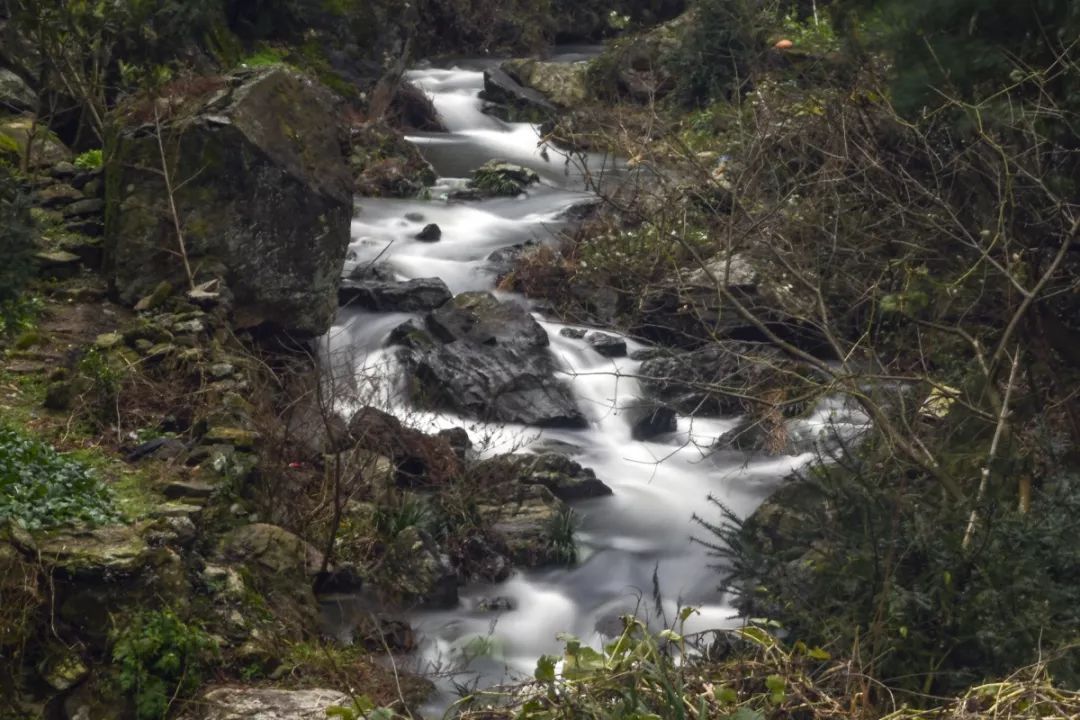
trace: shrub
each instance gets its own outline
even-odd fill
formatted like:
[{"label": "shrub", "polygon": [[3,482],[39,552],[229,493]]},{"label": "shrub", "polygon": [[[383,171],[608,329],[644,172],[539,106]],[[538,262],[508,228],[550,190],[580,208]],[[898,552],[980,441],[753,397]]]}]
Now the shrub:
[{"label": "shrub", "polygon": [[0,427],[0,520],[10,518],[31,530],[36,530],[74,523],[97,525],[118,521],[111,491],[100,482],[89,468],[58,453],[50,445],[28,438],[13,430]]},{"label": "shrub", "polygon": [[[969,508],[935,502],[933,490],[870,445],[838,463],[817,466],[786,487],[742,527],[729,513],[725,524],[702,523],[722,539],[720,553],[732,564],[727,582],[740,597],[740,609],[754,616],[767,616],[784,625],[793,640],[848,648],[871,664],[865,668],[892,688],[951,694],[989,676],[1005,676],[1021,666],[1061,655],[1051,666],[1058,680],[1072,685],[1080,680],[1080,653],[1063,650],[1076,642],[1075,628],[1080,626],[1080,586],[1073,572],[1080,560],[1080,546],[1074,541],[1080,525],[1080,477],[1064,475],[1044,481],[1045,492],[1024,515],[998,497],[979,509],[981,528],[968,550],[962,546]],[[1016,485],[1002,470],[997,482],[1005,487]]]},{"label": "shrub", "polygon": [[119,682],[121,689],[134,699],[137,720],[159,720],[166,716],[174,700],[188,697],[197,690],[216,652],[216,645],[212,638],[199,626],[186,623],[170,610],[142,613],[122,630],[113,650],[112,659],[119,667]]},{"label": "shrub", "polygon": [[682,102],[692,105],[706,104],[709,100],[737,95],[747,85],[753,64],[764,45],[756,3],[746,0],[699,0],[696,7],[697,16],[676,51],[668,61],[670,71],[677,80],[676,95]]},{"label": "shrub", "polygon": [[78,168],[84,170],[93,170],[99,168],[103,165],[103,151],[100,149],[94,149],[83,153],[76,157],[73,164]]}]

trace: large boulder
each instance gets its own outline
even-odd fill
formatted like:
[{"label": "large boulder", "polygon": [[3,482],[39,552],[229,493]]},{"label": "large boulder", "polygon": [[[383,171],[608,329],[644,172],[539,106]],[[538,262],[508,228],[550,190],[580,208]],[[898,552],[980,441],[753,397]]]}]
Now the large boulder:
[{"label": "large boulder", "polygon": [[323,556],[318,550],[301,538],[281,527],[260,523],[254,523],[237,528],[221,538],[215,560],[225,566],[242,566],[253,590],[265,600],[267,608],[279,626],[282,634],[292,639],[307,637],[318,630],[319,607],[313,589],[314,581],[322,566]]},{"label": "large boulder", "polygon": [[339,303],[343,306],[353,306],[380,312],[412,312],[434,310],[449,301],[452,295],[446,284],[440,278],[421,278],[404,281],[388,281],[369,278],[358,280],[347,279],[342,282],[338,292]]},{"label": "large boulder", "polygon": [[486,111],[510,122],[526,122],[541,123],[552,118],[558,114],[558,108],[553,104],[539,91],[526,87],[504,70],[496,67],[484,71],[484,89],[480,97],[490,103]]},{"label": "large boulder", "polygon": [[646,359],[640,366],[641,385],[651,399],[684,415],[696,416],[729,415],[761,411],[762,405],[777,405],[786,416],[797,415],[805,409],[805,403],[784,403],[785,398],[799,394],[799,389],[806,390],[796,365],[775,347],[764,343],[730,341],[712,344],[694,351],[659,355]]},{"label": "large boulder", "polygon": [[[344,155],[333,95],[305,76],[279,65],[238,73],[218,81],[210,79],[176,90],[167,105],[145,100],[129,104],[107,148],[106,266],[119,298],[132,304],[165,279],[178,286],[188,283],[180,257],[175,222],[182,228],[188,261],[199,281],[220,277],[233,295],[235,319],[239,327],[259,327],[300,337],[318,336],[328,329],[336,310],[336,292],[349,240],[352,209],[351,179]],[[174,218],[163,174],[154,113],[162,117],[161,128],[176,209]]]},{"label": "large boulder", "polygon": [[519,423],[547,427],[584,427],[586,422],[568,388],[555,378],[556,366],[549,352],[547,333],[525,309],[514,303],[501,303],[489,293],[462,293],[425,317],[425,329],[409,325],[408,333],[394,333],[405,344],[399,354],[411,379],[409,386],[414,401],[429,407],[447,409],[485,421]]},{"label": "large boulder", "polygon": [[525,88],[537,91],[552,104],[561,109],[573,109],[583,104],[590,99],[587,80],[589,64],[585,62],[570,63],[556,62],[545,62],[532,59],[516,59],[505,62],[500,68]]},{"label": "large boulder", "polygon": [[43,124],[30,115],[0,121],[0,158],[10,154],[7,160],[16,164],[26,157],[28,144],[30,149],[28,158],[30,168],[37,170],[47,168],[59,163],[71,160],[73,156],[72,152]]},{"label": "large boulder", "polygon": [[0,112],[26,112],[35,110],[38,103],[38,96],[19,75],[6,68],[0,68]]}]

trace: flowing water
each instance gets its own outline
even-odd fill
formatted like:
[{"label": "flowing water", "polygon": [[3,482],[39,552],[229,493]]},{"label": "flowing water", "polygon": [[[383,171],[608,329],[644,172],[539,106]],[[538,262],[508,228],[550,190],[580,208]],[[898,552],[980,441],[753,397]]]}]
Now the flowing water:
[{"label": "flowing water", "polygon": [[[512,426],[488,427],[450,415],[407,411],[409,423],[425,430],[465,426],[487,454],[553,447],[572,454],[614,490],[614,496],[576,503],[580,560],[574,567],[518,572],[499,585],[477,584],[462,589],[460,606],[452,610],[415,613],[410,619],[419,636],[419,670],[454,671],[456,680],[486,685],[530,675],[540,654],[560,652],[559,633],[570,633],[595,644],[612,632],[620,615],[653,605],[654,572],[663,596],[663,610],[670,619],[680,604],[701,609],[689,622],[689,631],[728,627],[740,623],[727,599],[717,590],[718,574],[708,567],[715,562],[691,536],[701,532],[691,521],[695,512],[715,521],[719,513],[706,500],[711,494],[740,516],[749,515],[789,471],[808,462],[811,456],[764,458],[708,450],[718,436],[736,424],[736,418],[679,419],[677,432],[643,442],[631,440],[630,427],[620,410],[639,395],[635,360],[604,358],[581,341],[560,336],[562,325],[537,315],[551,338],[551,349],[591,426],[583,430],[551,430]],[[485,258],[494,250],[530,239],[547,240],[564,225],[565,210],[593,197],[586,189],[585,172],[623,182],[628,171],[600,155],[568,161],[553,149],[538,146],[538,128],[527,124],[508,124],[481,112],[482,72],[477,65],[412,71],[409,78],[431,95],[449,133],[412,136],[441,177],[429,200],[359,200],[349,266],[387,260],[402,279],[440,276],[454,292],[494,289],[494,274]],[[391,352],[383,348],[388,332],[410,315],[397,313],[374,314],[344,309],[328,339],[329,353],[358,373],[383,380],[384,402],[403,411]],[[463,184],[471,171],[493,157],[532,167],[543,180],[523,197],[448,204],[441,196]],[[835,421],[836,405],[825,405],[803,424],[806,432]],[[441,242],[427,243],[412,239],[427,223],[437,223],[443,231]],[[481,600],[508,597],[514,609],[498,613],[478,610]],[[526,302],[520,297],[498,294],[505,301]],[[630,351],[644,347],[630,340]]]}]

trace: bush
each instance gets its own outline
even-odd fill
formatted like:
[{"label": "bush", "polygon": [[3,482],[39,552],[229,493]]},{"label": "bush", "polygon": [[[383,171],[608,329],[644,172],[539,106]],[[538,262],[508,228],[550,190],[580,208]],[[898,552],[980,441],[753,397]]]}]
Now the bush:
[{"label": "bush", "polygon": [[94,149],[83,153],[74,159],[74,165],[81,170],[93,170],[99,168],[103,165],[103,151],[100,149]]},{"label": "bush", "polygon": [[170,610],[143,613],[122,630],[113,650],[112,657],[119,667],[120,688],[134,699],[137,720],[159,720],[167,715],[174,700],[188,697],[198,689],[216,652],[216,643],[198,626],[185,623]]},{"label": "bush", "polygon": [[752,66],[764,45],[757,3],[747,0],[699,0],[695,7],[696,15],[678,49],[668,61],[669,70],[676,79],[676,96],[684,103],[691,105],[703,105],[714,99],[730,98],[739,94],[749,81]]},{"label": "bush", "polygon": [[[871,674],[892,687],[921,693],[950,694],[990,676],[1007,676],[1018,667],[1062,655],[1050,665],[1059,681],[1074,685],[1080,681],[1080,653],[1073,647],[1080,622],[1080,586],[1074,571],[1080,564],[1080,476],[1046,478],[1043,492],[1025,516],[1003,497],[980,508],[980,530],[967,550],[962,542],[970,508],[935,501],[938,494],[875,448],[868,447],[837,464],[819,465],[785,487],[742,527],[730,514],[726,524],[703,523],[723,540],[721,553],[732,565],[727,582],[738,595],[742,612],[775,619],[789,631],[792,640],[849,648],[867,663]],[[1017,479],[1001,473],[996,483],[1014,488]]]},{"label": "bush", "polygon": [[74,523],[98,525],[117,521],[119,517],[114,507],[112,492],[98,480],[90,469],[61,455],[49,445],[26,437],[11,429],[0,428],[0,520],[10,518],[31,530],[36,530]]}]

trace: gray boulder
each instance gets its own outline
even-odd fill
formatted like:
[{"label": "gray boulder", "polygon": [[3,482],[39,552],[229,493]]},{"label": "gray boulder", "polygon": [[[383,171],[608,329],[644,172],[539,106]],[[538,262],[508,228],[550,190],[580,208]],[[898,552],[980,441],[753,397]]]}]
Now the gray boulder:
[{"label": "gray boulder", "polygon": [[[778,349],[765,343],[728,341],[714,344],[693,351],[649,358],[640,365],[641,386],[654,402],[690,416],[733,415],[760,409],[760,405],[749,398],[759,398],[774,402],[781,400],[793,386],[798,386],[798,375],[792,362]],[[801,405],[784,406],[785,413],[796,414],[802,410]]]},{"label": "gray boulder", "polygon": [[36,110],[38,102],[38,96],[19,75],[5,68],[0,68],[0,111],[13,112],[32,112]]},{"label": "gray boulder", "polygon": [[[220,277],[233,293],[235,323],[309,338],[327,331],[336,311],[336,292],[349,240],[352,209],[351,179],[339,136],[334,96],[312,80],[283,66],[236,73],[196,95],[180,99],[162,122],[168,148],[175,147],[169,168],[176,188],[174,196],[190,263],[201,281]],[[180,287],[188,282],[177,256],[177,238],[162,175],[155,127],[128,119],[108,148],[107,188],[106,267],[117,296],[132,304],[164,279]],[[136,105],[123,117],[146,119],[146,108]]]},{"label": "gray boulder", "polygon": [[594,471],[581,465],[564,455],[552,452],[537,454],[511,454],[498,456],[484,461],[476,467],[473,474],[492,479],[503,478],[503,486],[507,482],[543,486],[557,498],[564,501],[572,501],[607,496],[612,494],[611,488],[597,478]]},{"label": "gray boulder", "polygon": [[488,111],[509,122],[532,122],[539,123],[558,115],[558,109],[541,92],[524,86],[502,68],[491,68],[484,71],[484,88],[481,97],[494,105]]},{"label": "gray boulder", "polygon": [[415,403],[430,407],[447,409],[485,421],[519,423],[547,427],[584,427],[586,422],[568,388],[555,378],[556,365],[548,350],[548,335],[524,308],[512,303],[502,303],[488,293],[463,293],[425,317],[425,328],[411,326],[393,334],[392,339],[409,340],[399,353],[412,381],[408,384]]},{"label": "gray boulder", "polygon": [[376,311],[389,312],[412,312],[434,310],[452,299],[452,294],[444,282],[438,278],[423,278],[403,282],[372,280],[344,280],[338,290],[339,305],[350,305]]}]

